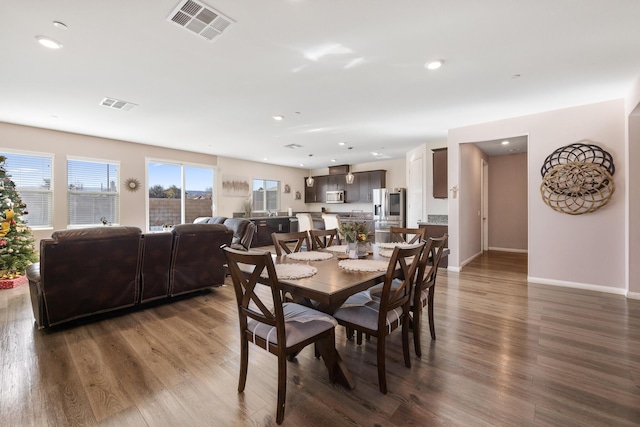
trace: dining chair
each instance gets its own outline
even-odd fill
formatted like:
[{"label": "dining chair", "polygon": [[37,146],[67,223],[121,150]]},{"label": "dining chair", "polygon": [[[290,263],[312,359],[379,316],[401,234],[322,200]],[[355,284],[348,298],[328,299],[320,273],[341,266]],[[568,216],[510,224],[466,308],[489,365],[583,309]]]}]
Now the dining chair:
[{"label": "dining chair", "polygon": [[[315,343],[328,369],[331,383],[336,381],[336,373],[337,353],[335,347],[335,327],[337,323],[332,316],[295,303],[283,303],[277,275],[270,252],[266,251],[239,251],[228,247],[224,249],[235,291],[239,316],[241,353],[238,392],[242,393],[245,387],[248,369],[249,341],[278,357],[278,382],[276,423],[280,425],[284,417],[286,394],[287,360],[297,354],[307,345]],[[264,292],[258,282],[266,272],[267,292]],[[238,264],[244,265],[242,270]]]},{"label": "dining chair", "polygon": [[[331,214],[325,213],[321,215],[324,222],[325,228],[325,229],[329,230],[330,229],[334,229],[340,230],[340,229],[342,225],[340,217],[338,214]],[[340,238],[345,238],[339,234]]]},{"label": "dining chair", "polygon": [[304,248],[310,248],[309,235],[307,231],[299,231],[301,232],[282,233],[272,232],[272,240],[277,256],[294,252],[299,252]]},{"label": "dining chair", "polygon": [[[342,306],[333,315],[340,324],[351,330],[377,337],[377,362],[379,387],[383,395],[387,393],[385,358],[386,336],[402,325],[402,340],[404,360],[406,367],[410,368],[409,341],[409,317],[410,295],[418,263],[409,261],[419,258],[425,244],[421,242],[414,245],[394,248],[384,279],[384,282],[380,299],[370,301],[363,305]],[[392,290],[394,279],[399,268],[401,279]]]},{"label": "dining chair", "polygon": [[436,238],[429,238],[424,249],[419,262],[414,288],[410,305],[411,319],[414,341],[415,352],[418,357],[421,357],[421,314],[424,307],[427,307],[428,318],[431,336],[434,341],[436,338],[434,319],[434,297],[436,280],[439,262],[442,256],[448,236],[446,233],[442,237]]},{"label": "dining chair", "polygon": [[390,242],[396,242],[413,244],[425,239],[426,228],[416,228],[394,227],[390,227]]},{"label": "dining chair", "polygon": [[334,244],[334,240],[339,244],[341,244],[341,240],[337,229],[336,228],[332,229],[321,230],[315,229],[309,230],[309,234],[312,246],[312,250],[323,249]]},{"label": "dining chair", "polygon": [[296,216],[298,220],[298,231],[301,232],[310,230],[314,228],[313,218],[312,218],[311,214],[307,213],[297,213]]}]

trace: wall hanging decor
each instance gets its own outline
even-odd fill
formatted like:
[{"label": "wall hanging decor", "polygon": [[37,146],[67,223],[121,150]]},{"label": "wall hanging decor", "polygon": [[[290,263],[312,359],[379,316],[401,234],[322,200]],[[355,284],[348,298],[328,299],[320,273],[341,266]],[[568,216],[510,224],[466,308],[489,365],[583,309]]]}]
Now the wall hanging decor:
[{"label": "wall hanging decor", "polygon": [[615,167],[612,156],[596,144],[576,143],[559,148],[546,158],[541,169],[542,180],[540,191],[544,202],[553,209],[566,214],[577,215],[596,211],[609,202],[615,190],[613,178]]}]

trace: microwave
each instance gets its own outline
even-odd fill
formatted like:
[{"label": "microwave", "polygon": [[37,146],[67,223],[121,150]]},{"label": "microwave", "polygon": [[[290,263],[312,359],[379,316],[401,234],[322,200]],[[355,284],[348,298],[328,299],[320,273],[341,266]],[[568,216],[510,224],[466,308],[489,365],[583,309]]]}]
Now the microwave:
[{"label": "microwave", "polygon": [[345,202],[344,195],[344,191],[327,191],[326,194],[326,203],[343,203]]}]

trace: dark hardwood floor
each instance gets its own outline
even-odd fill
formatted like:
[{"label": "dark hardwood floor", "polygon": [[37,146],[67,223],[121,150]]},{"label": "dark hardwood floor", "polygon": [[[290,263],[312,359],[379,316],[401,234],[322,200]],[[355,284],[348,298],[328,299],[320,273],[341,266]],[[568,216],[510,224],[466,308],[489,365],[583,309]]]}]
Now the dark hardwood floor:
[{"label": "dark hardwood floor", "polygon": [[[640,426],[640,302],[615,295],[526,283],[526,255],[488,251],[457,274],[440,269],[435,298],[436,341],[431,341],[426,323],[423,330],[423,358],[412,357],[412,368],[404,368],[399,333],[390,335],[387,345],[387,376],[389,393],[383,396],[378,390],[374,343],[347,341],[343,328],[336,329],[337,348],[358,383],[354,391],[330,384],[323,362],[313,357],[313,348],[305,348],[288,367],[288,388],[284,426]],[[245,393],[237,394],[239,344],[233,288],[229,285],[186,299],[114,317],[50,331],[35,331],[27,285],[0,292],[1,375],[0,380],[0,424],[10,426],[110,425],[115,426],[275,426],[276,402],[276,358],[260,349],[251,346],[248,378]]]}]

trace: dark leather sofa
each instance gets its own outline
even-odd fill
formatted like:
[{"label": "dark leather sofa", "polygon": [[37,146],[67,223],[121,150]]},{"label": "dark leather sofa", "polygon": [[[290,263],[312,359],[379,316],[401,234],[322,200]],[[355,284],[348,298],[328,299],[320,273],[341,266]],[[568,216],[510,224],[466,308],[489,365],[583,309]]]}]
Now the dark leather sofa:
[{"label": "dark leather sofa", "polygon": [[99,314],[136,306],[152,300],[168,299],[174,296],[223,284],[225,273],[225,258],[220,247],[231,243],[232,231],[223,225],[193,224],[175,225],[171,233],[152,233],[143,235],[138,227],[97,227],[84,229],[55,231],[50,239],[42,239],[40,243],[40,262],[30,265],[26,271],[29,282],[32,306],[37,327],[40,329]]},{"label": "dark leather sofa", "polygon": [[194,224],[222,224],[233,231],[233,236],[231,248],[241,250],[249,250],[256,230],[256,227],[254,223],[244,218],[230,218],[217,216],[215,217],[199,217],[194,220]]}]

